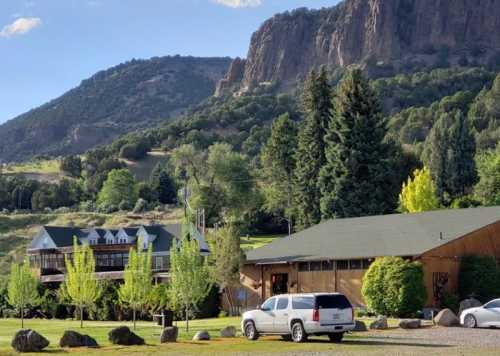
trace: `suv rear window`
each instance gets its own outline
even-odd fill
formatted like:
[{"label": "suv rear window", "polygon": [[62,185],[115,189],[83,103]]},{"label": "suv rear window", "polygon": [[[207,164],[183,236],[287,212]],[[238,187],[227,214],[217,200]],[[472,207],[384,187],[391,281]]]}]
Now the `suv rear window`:
[{"label": "suv rear window", "polygon": [[316,305],[317,309],[347,309],[352,307],[350,303],[347,298],[343,295],[322,295],[316,297]]},{"label": "suv rear window", "polygon": [[314,297],[293,297],[292,300],[292,308],[295,309],[314,309]]}]

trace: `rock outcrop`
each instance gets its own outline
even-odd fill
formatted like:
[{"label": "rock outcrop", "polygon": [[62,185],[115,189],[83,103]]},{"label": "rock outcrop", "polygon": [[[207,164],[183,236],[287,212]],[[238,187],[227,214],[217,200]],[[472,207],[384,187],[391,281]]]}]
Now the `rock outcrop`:
[{"label": "rock outcrop", "polygon": [[160,339],[160,343],[165,343],[176,342],[178,337],[178,329],[175,325],[171,327],[165,327],[161,334]]},{"label": "rock outcrop", "polygon": [[145,343],[144,339],[140,337],[133,332],[126,326],[122,326],[117,328],[113,329],[108,333],[108,337],[109,341],[113,344],[122,345],[144,345]]},{"label": "rock outcrop", "polygon": [[74,331],[69,330],[65,331],[59,342],[60,347],[90,347],[95,348],[99,347],[99,346],[95,339],[88,335],[84,335]]},{"label": "rock outcrop", "polygon": [[437,325],[446,327],[459,326],[460,322],[457,316],[449,309],[442,309],[437,315],[434,320],[434,321]]},{"label": "rock outcrop", "polygon": [[18,352],[40,352],[49,345],[49,341],[44,337],[35,331],[30,329],[20,329],[15,335],[10,345]]},{"label": "rock outcrop", "polygon": [[[277,15],[267,21],[253,34],[240,86],[243,89],[270,82],[283,86],[292,85],[300,78],[304,78],[310,69],[325,64],[333,69],[361,63],[373,77],[384,76],[399,72],[420,70],[438,65],[453,66],[468,63],[486,63],[499,53],[500,45],[500,2],[487,0],[346,0],[334,7],[318,10],[301,9]],[[223,87],[232,87],[235,83],[229,80],[239,76],[227,75]],[[241,66],[241,59],[234,66]]]}]

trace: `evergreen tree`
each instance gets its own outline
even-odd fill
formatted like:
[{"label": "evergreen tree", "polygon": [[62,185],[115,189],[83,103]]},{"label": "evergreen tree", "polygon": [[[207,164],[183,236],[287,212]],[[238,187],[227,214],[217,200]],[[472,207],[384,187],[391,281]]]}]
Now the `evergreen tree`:
[{"label": "evergreen tree", "polygon": [[61,287],[61,291],[63,298],[69,299],[78,309],[80,313],[80,327],[83,327],[83,314],[84,308],[89,307],[100,297],[102,290],[100,283],[97,280],[95,274],[95,260],[93,252],[87,242],[83,246],[79,246],[76,238],[74,238],[73,251],[73,256],[72,260],[65,254],[66,277]]},{"label": "evergreen tree", "polygon": [[118,294],[121,303],[129,306],[133,312],[133,328],[136,329],[136,312],[146,305],[150,300],[153,286],[152,283],[152,246],[150,243],[145,253],[142,238],[139,238],[137,242],[137,248],[131,248],[129,252],[128,263],[124,271],[124,282],[120,287]]},{"label": "evergreen tree", "polygon": [[315,71],[311,72],[305,84],[303,99],[304,112],[305,118],[299,130],[297,151],[295,156],[296,166],[294,177],[295,185],[294,197],[298,228],[306,228],[321,221],[319,176],[321,168],[325,162],[325,146],[324,137],[331,117],[332,103],[332,89],[328,79],[328,74],[326,68],[322,67],[318,75]]},{"label": "evergreen tree", "polygon": [[29,262],[27,258],[22,265],[12,264],[7,290],[7,300],[9,304],[19,310],[21,318],[21,328],[24,328],[24,310],[27,305],[33,306],[39,303],[39,295],[37,289],[38,281],[30,269]]},{"label": "evergreen tree", "polygon": [[417,169],[414,173],[414,179],[409,178],[407,183],[403,185],[402,191],[400,195],[400,207],[403,212],[413,213],[434,210],[439,208],[439,202],[436,193],[436,189],[431,176],[429,169],[425,167],[421,170]]},{"label": "evergreen tree", "polygon": [[391,147],[383,141],[386,134],[386,122],[382,116],[380,107],[374,92],[360,70],[356,69],[350,72],[339,87],[335,101],[335,112],[326,136],[326,163],[321,170],[320,186],[322,195],[321,202],[321,210],[323,218],[367,216],[389,213],[395,209],[397,202],[397,194],[394,190],[394,163],[390,157]]},{"label": "evergreen tree", "polygon": [[266,182],[264,189],[266,201],[266,209],[272,212],[283,212],[288,219],[289,234],[291,233],[292,227],[292,209],[293,187],[293,174],[295,166],[295,155],[297,135],[297,129],[295,123],[290,118],[287,113],[274,120],[271,131],[271,135],[263,149],[261,155],[261,161],[263,168],[263,172]]},{"label": "evergreen tree", "polygon": [[424,158],[425,163],[429,168],[433,179],[436,184],[438,197],[443,204],[448,204],[454,199],[469,193],[477,178],[474,158],[475,152],[475,140],[470,131],[470,126],[467,119],[459,110],[442,114],[438,120],[434,125],[425,143]]},{"label": "evergreen tree", "polygon": [[151,174],[150,181],[150,185],[153,193],[160,203],[165,204],[171,204],[176,202],[177,194],[177,190],[176,185],[174,181],[169,174],[164,164],[158,163],[153,170]]}]

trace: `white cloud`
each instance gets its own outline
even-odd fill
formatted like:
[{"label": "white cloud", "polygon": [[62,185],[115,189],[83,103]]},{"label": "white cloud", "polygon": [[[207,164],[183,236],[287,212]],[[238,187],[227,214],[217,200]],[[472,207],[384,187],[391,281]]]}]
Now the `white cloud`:
[{"label": "white cloud", "polygon": [[5,26],[3,28],[0,32],[0,37],[11,37],[25,34],[38,27],[42,24],[41,18],[29,17],[31,18],[21,17],[16,20],[12,23]]},{"label": "white cloud", "polygon": [[256,7],[262,5],[263,0],[211,0],[214,2],[218,4],[234,8],[251,7]]}]

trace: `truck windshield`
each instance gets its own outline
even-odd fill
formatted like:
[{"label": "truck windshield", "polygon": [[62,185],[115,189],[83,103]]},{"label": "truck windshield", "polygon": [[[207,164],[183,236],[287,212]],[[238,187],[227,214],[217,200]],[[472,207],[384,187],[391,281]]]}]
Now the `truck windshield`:
[{"label": "truck windshield", "polygon": [[350,303],[346,297],[342,295],[322,295],[316,297],[316,309],[347,309],[352,307]]}]

